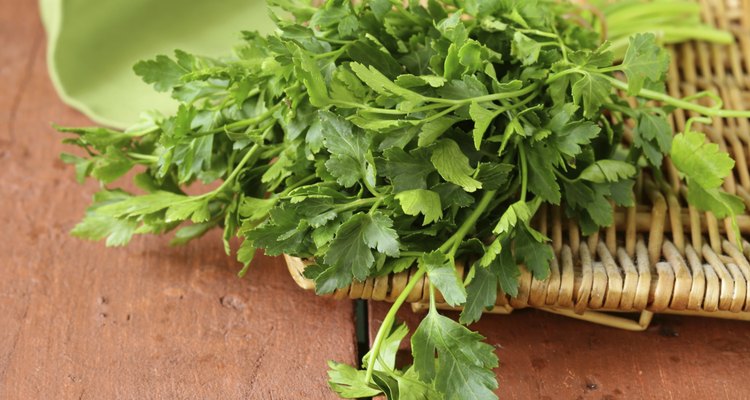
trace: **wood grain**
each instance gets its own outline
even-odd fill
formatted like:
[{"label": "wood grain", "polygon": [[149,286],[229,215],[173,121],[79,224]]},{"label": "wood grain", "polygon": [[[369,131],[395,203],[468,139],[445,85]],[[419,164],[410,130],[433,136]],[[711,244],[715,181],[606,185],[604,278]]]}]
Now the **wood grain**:
[{"label": "wood grain", "polygon": [[[600,326],[534,310],[518,310],[510,315],[484,315],[482,320],[470,327],[487,337],[486,341],[496,347],[501,366],[495,370],[501,387],[497,392],[501,399],[725,399],[729,400],[750,398],[750,382],[747,375],[750,370],[750,326],[748,322],[671,316],[656,316],[649,329],[644,332],[629,332]],[[389,308],[387,303],[369,302],[370,334],[372,338]],[[407,322],[412,333],[423,315],[413,313],[405,306],[398,314],[399,320]],[[456,312],[445,312],[450,316],[458,318]]]},{"label": "wood grain", "polygon": [[114,249],[72,238],[67,233],[81,217],[96,185],[76,185],[72,169],[59,161],[61,135],[52,130],[50,122],[68,125],[91,124],[83,116],[61,104],[47,79],[44,38],[35,1],[0,0],[0,79],[4,84],[0,96],[0,309],[0,399],[335,399],[326,386],[326,359],[353,363],[356,351],[352,303],[321,299],[296,287],[281,259],[261,258],[243,281],[234,276],[240,265],[224,254],[217,231],[182,248],[170,248],[166,239],[150,237],[136,239],[128,248]]}]

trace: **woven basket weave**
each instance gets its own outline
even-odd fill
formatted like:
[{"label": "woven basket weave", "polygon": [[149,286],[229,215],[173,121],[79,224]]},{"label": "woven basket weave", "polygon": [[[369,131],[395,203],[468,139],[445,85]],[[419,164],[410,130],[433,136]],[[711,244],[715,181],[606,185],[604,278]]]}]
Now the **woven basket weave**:
[{"label": "woven basket weave", "polygon": [[[506,313],[519,308],[532,307],[629,330],[644,330],[649,323],[653,312],[682,314],[750,320],[750,242],[750,214],[737,217],[744,249],[736,247],[729,220],[721,221],[688,205],[675,167],[667,159],[663,173],[670,185],[658,185],[644,173],[635,186],[637,206],[630,208],[615,208],[614,226],[588,237],[581,237],[576,222],[567,220],[559,207],[543,207],[535,218],[535,226],[551,238],[555,255],[548,280],[535,280],[523,267],[518,295],[513,299],[500,291],[493,312]],[[704,21],[735,34],[736,43],[728,46],[692,42],[670,47],[673,62],[667,77],[669,95],[684,97],[704,91],[716,92],[723,100],[725,108],[743,110],[750,108],[750,0],[701,0]],[[750,210],[750,121],[746,119],[717,119],[709,126],[695,126],[736,160],[734,172],[725,182],[724,189],[741,197]],[[403,291],[410,275],[416,271],[412,269],[400,273],[368,279],[335,292],[332,297],[393,301]],[[304,289],[314,289],[314,283],[301,275],[306,265],[301,259],[286,256],[291,276]],[[426,276],[414,288],[407,300],[415,309],[424,308],[429,296]],[[690,115],[678,109],[673,115],[671,123],[675,131],[682,131]],[[641,312],[640,318],[636,321],[596,311]],[[437,293],[438,304],[444,299]]]}]

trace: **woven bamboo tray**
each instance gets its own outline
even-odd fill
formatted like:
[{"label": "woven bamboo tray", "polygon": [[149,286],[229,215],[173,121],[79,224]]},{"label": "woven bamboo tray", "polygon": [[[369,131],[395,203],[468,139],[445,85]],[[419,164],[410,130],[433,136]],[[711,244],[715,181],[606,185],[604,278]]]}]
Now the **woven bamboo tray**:
[{"label": "woven bamboo tray", "polygon": [[[499,291],[493,313],[508,313],[515,309],[531,307],[628,330],[645,330],[654,312],[750,320],[750,242],[750,214],[738,217],[743,249],[736,247],[729,220],[719,220],[688,205],[674,166],[667,160],[662,168],[669,185],[658,185],[646,175],[640,177],[635,187],[637,206],[630,208],[615,208],[614,226],[588,237],[582,237],[575,222],[567,220],[559,207],[543,207],[536,216],[535,225],[552,239],[551,245],[555,253],[549,278],[543,281],[535,280],[523,267],[518,296],[512,298]],[[750,0],[701,0],[703,20],[734,33],[736,44],[723,46],[691,42],[669,48],[673,60],[667,79],[669,94],[675,97],[685,97],[704,91],[718,93],[726,108],[744,110],[750,109]],[[746,119],[716,119],[711,126],[695,126],[736,160],[734,172],[725,182],[724,189],[741,197],[750,210],[750,121]],[[335,292],[333,298],[366,299],[392,301],[403,291],[410,276],[417,270],[413,268],[404,272],[368,279]],[[314,290],[314,283],[301,275],[306,265],[302,259],[285,256],[292,277],[304,289]],[[407,300],[417,310],[425,308],[430,294],[426,277],[414,287]],[[673,115],[671,123],[675,131],[682,131],[690,115],[680,110]],[[602,312],[639,312],[641,316],[634,320]],[[436,300],[442,308],[449,308],[438,293]]]}]

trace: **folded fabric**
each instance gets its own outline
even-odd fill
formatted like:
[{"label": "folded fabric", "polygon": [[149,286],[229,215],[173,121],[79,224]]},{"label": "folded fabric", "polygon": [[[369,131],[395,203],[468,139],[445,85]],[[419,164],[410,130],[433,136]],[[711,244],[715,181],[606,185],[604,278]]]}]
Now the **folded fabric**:
[{"label": "folded fabric", "polygon": [[239,32],[243,30],[256,30],[263,33],[271,31],[273,26],[268,14],[265,0],[230,0],[210,1],[188,0],[40,0],[40,9],[48,40],[47,58],[50,76],[63,101],[84,113],[98,123],[121,128],[136,122],[141,112],[152,108],[167,113],[177,105],[167,94],[155,92],[133,73],[132,66],[139,60],[152,58],[158,54],[172,54],[175,49],[182,49],[194,53],[212,56],[227,55],[240,39]]}]

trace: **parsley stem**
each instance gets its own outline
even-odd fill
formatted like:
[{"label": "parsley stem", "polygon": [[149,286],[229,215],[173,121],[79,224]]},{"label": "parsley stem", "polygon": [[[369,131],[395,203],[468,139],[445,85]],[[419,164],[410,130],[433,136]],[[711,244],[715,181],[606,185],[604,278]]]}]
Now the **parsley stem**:
[{"label": "parsley stem", "polygon": [[[349,45],[353,43],[353,41],[351,40],[343,40],[325,37],[323,36],[319,36],[315,38],[329,43],[344,45]],[[317,11],[317,8],[312,8],[316,11]]]},{"label": "parsley stem", "polygon": [[608,25],[615,27],[632,26],[634,21],[640,21],[644,19],[650,19],[656,16],[668,16],[684,14],[699,14],[701,9],[699,3],[682,2],[676,10],[674,2],[639,2],[634,6],[632,3],[609,13],[606,13]]},{"label": "parsley stem", "polygon": [[363,171],[363,175],[366,176],[361,180],[363,181],[365,186],[371,194],[377,198],[381,198],[382,196],[368,180],[366,175],[367,175],[366,171]]},{"label": "parsley stem", "polygon": [[340,206],[333,209],[334,212],[338,214],[339,213],[353,209],[357,209],[357,208],[370,206],[378,201],[378,198],[373,197],[369,198],[359,199],[346,204]]},{"label": "parsley stem", "polygon": [[503,112],[513,110],[525,105],[531,101],[532,100],[536,98],[539,92],[532,92],[531,94],[522,100],[516,103],[512,103],[508,105],[503,105],[505,106],[500,108],[497,110]]},{"label": "parsley stem", "polygon": [[409,282],[395,301],[389,310],[379,328],[373,343],[373,346],[369,354],[366,371],[365,382],[371,382],[374,368],[376,360],[379,355],[380,349],[385,338],[390,331],[395,320],[396,314],[401,306],[405,301],[416,285],[423,277],[426,271],[420,267],[410,278]]},{"label": "parsley stem", "polygon": [[382,114],[397,115],[401,115],[408,114],[408,112],[392,109],[381,108],[375,107],[371,107],[364,104],[353,102],[332,99],[331,102],[336,105],[342,106],[346,106],[363,110],[367,112]]},{"label": "parsley stem", "polygon": [[616,71],[620,71],[622,70],[622,66],[620,65],[612,65],[612,66],[600,68],[597,68],[596,71],[602,73],[612,72]]},{"label": "parsley stem", "polygon": [[132,152],[127,152],[128,157],[138,160],[144,161],[146,163],[154,163],[158,162],[158,156],[151,155]]},{"label": "parsley stem", "polygon": [[[750,111],[738,110],[730,110],[713,108],[699,105],[682,99],[678,99],[663,93],[658,92],[647,89],[641,89],[636,96],[658,101],[683,109],[696,112],[706,116],[728,118],[750,118]],[[604,75],[605,78],[608,79],[613,86],[624,91],[628,89],[628,84],[618,79]]]},{"label": "parsley stem", "polygon": [[372,107],[357,103],[352,102],[340,101],[336,101],[336,103],[353,107],[361,109],[365,112],[377,113],[377,114],[400,115],[405,115],[417,113],[446,107],[446,104],[431,104],[426,106],[420,107],[407,111],[403,111],[396,109],[390,109],[384,108]]},{"label": "parsley stem", "polygon": [[541,42],[538,44],[542,47],[559,47],[559,43],[555,41],[556,42]]},{"label": "parsley stem", "polygon": [[567,182],[568,183],[574,183],[577,181],[577,177],[576,179],[571,179],[566,176],[558,170],[557,169],[553,169],[553,171],[557,177]]},{"label": "parsley stem", "polygon": [[521,196],[520,201],[525,202],[527,191],[528,172],[526,155],[524,145],[517,146],[518,147],[521,164]]},{"label": "parsley stem", "polygon": [[371,214],[373,214],[380,206],[383,200],[383,197],[379,197],[371,207],[368,213]]},{"label": "parsley stem", "polygon": [[243,168],[246,163],[261,149],[263,142],[276,124],[272,124],[266,129],[261,138],[260,142],[255,144],[250,148],[230,174],[218,188],[199,197],[212,197],[226,189],[230,185],[231,185]]},{"label": "parsley stem", "polygon": [[161,128],[157,125],[153,125],[153,126],[146,128],[142,130],[136,130],[128,132],[124,132],[126,136],[131,137],[137,137],[144,136],[148,134],[158,132]]},{"label": "parsley stem", "polygon": [[345,52],[347,51],[350,46],[353,42],[348,42],[339,48],[335,50],[334,50],[324,53],[317,54],[312,57],[315,59],[319,59],[329,57],[333,57],[334,61],[335,60]]},{"label": "parsley stem", "polygon": [[538,36],[547,37],[545,38],[559,39],[559,35],[558,35],[554,33],[541,31],[536,29],[517,29],[518,32],[530,34]]},{"label": "parsley stem", "polygon": [[577,67],[573,68],[563,70],[551,75],[546,79],[545,84],[549,84],[562,77],[569,74],[574,73],[579,73],[583,74],[587,72],[585,71],[584,71]]},{"label": "parsley stem", "polygon": [[454,105],[450,107],[449,107],[442,111],[421,120],[420,123],[421,124],[427,123],[440,118],[460,108],[462,106],[460,105]]},{"label": "parsley stem", "polygon": [[[395,319],[396,313],[413,289],[416,284],[424,275],[426,271],[420,267],[411,277],[408,283],[391,307],[378,330],[369,355],[365,379],[366,383],[371,381],[376,358],[378,357],[381,346],[386,336],[391,329]],[[446,241],[438,250],[444,252],[451,250],[450,257],[454,257],[457,247],[456,243],[460,244],[463,239],[466,235],[475,225],[481,215],[486,209],[492,201],[497,191],[493,190],[485,192],[477,206],[462,224],[453,236]],[[434,296],[431,291],[430,302],[434,303]]]},{"label": "parsley stem", "polygon": [[539,87],[539,83],[534,83],[516,91],[496,93],[480,96],[461,99],[448,99],[428,97],[426,99],[433,102],[440,103],[462,105],[474,102],[480,103],[483,102],[489,102],[503,99],[516,98],[527,94],[535,90]]},{"label": "parsley stem", "polygon": [[568,51],[567,53],[568,48],[566,44],[564,42],[562,37],[559,33],[557,29],[555,24],[552,24],[552,28],[555,35],[560,48],[562,57],[564,62],[568,63],[569,62],[568,55]]},{"label": "parsley stem", "polygon": [[692,125],[693,123],[697,122],[707,124],[711,124],[712,122],[713,121],[709,118],[703,117],[692,117],[687,120],[684,128],[685,132],[687,132],[691,131]]},{"label": "parsley stem", "polygon": [[[381,114],[396,115],[405,115],[442,108],[450,105],[449,109],[441,111],[438,116],[430,116],[436,118],[455,110],[460,107],[473,102],[479,103],[520,97],[535,91],[539,86],[537,82],[516,91],[496,93],[474,97],[469,97],[461,99],[449,99],[430,97],[424,97],[425,101],[433,102],[432,104],[406,111],[385,108],[371,107],[360,103],[336,100],[334,103],[360,109],[366,112]],[[427,121],[420,120],[421,124]]]},{"label": "parsley stem", "polygon": [[[679,99],[663,93],[643,88],[636,95],[640,97],[661,102],[682,109],[699,113],[705,116],[727,118],[750,118],[750,111],[742,110],[733,110],[721,109],[718,107],[708,107],[693,103],[688,100],[693,99],[697,96],[695,96]],[[567,74],[576,73],[584,74],[595,73],[599,74],[610,82],[613,87],[624,91],[628,91],[628,83],[603,73],[615,70],[611,67],[591,71],[583,70],[577,67],[558,72],[547,78],[546,83],[548,84]]]},{"label": "parsley stem", "polygon": [[259,144],[255,144],[245,155],[236,166],[231,173],[217,189],[211,192],[207,193],[207,195],[211,195],[219,193],[232,183],[246,163],[257,153],[261,146]]},{"label": "parsley stem", "polygon": [[277,197],[284,197],[290,193],[290,192],[315,180],[318,177],[315,175],[310,175],[290,185],[283,191],[278,194]]},{"label": "parsley stem", "polygon": [[429,308],[430,306],[430,311],[435,312],[436,310],[435,292],[433,283],[430,280],[429,285],[430,298],[429,299],[430,303]]},{"label": "parsley stem", "polygon": [[233,122],[211,130],[194,134],[190,137],[197,137],[206,136],[229,131],[234,129],[248,127],[257,124],[266,120],[284,104],[280,102],[258,116]]},{"label": "parsley stem", "polygon": [[[495,189],[484,193],[476,207],[459,228],[454,235],[451,236],[438,250],[442,252],[447,252],[452,249],[456,242],[460,243],[469,231],[469,230],[473,228],[481,215],[489,205],[495,196],[497,192]],[[452,257],[456,253],[452,252]]]}]

